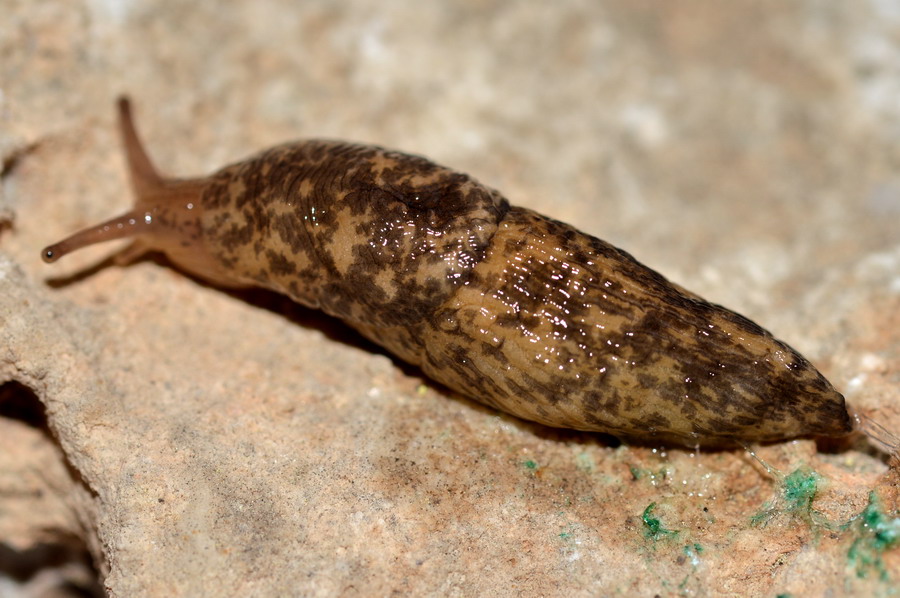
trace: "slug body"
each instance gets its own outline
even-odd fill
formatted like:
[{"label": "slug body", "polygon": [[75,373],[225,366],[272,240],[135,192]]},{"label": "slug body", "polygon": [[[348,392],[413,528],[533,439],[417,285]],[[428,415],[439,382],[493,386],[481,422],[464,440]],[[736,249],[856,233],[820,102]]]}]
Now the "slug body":
[{"label": "slug body", "polygon": [[688,292],[610,244],[526,209],[511,206],[503,196],[468,177],[421,158],[377,147],[330,141],[308,141],[276,147],[200,180],[174,180],[161,178],[138,142],[126,100],[120,100],[120,117],[137,202],[133,211],[43,250],[47,262],[83,245],[128,235],[137,237],[128,257],[150,250],[164,252],[178,267],[222,286],[264,286],[343,320],[367,337],[464,396],[520,417],[552,426],[608,433],[624,438],[668,441],[690,446],[727,444],[733,440],[771,441],[800,436],[841,436],[853,430],[844,399],[804,357],[750,320]]}]

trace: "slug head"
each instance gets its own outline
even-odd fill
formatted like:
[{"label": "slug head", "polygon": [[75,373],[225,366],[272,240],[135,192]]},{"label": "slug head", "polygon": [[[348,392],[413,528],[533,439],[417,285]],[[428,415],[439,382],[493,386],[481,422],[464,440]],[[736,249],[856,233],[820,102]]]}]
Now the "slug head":
[{"label": "slug head", "polygon": [[201,224],[203,192],[207,184],[206,179],[174,179],[161,176],[151,161],[140,140],[133,122],[129,99],[122,96],[118,101],[119,120],[135,201],[133,208],[119,216],[80,231],[42,250],[42,259],[49,264],[69,253],[92,244],[124,238],[134,238],[133,244],[115,258],[118,264],[128,264],[150,250],[162,252],[175,264],[187,272],[217,284],[235,286],[221,270],[204,246]]}]

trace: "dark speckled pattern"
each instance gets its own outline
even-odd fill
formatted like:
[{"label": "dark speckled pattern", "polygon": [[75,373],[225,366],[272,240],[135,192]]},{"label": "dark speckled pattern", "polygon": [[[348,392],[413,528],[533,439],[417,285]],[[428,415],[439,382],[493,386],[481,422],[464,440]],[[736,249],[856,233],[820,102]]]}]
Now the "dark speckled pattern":
[{"label": "dark speckled pattern", "polygon": [[127,100],[121,100],[120,114],[136,199],[135,208],[120,217],[78,233],[43,250],[44,260],[52,261],[84,245],[125,236],[138,237],[129,255],[149,249],[161,250],[183,269],[224,286],[262,285],[344,320],[368,337],[463,395],[520,417],[554,426],[610,433],[627,438],[668,441],[690,446],[724,444],[732,440],[767,441],[808,435],[843,436],[853,428],[842,396],[798,353],[746,318],[685,291],[609,244],[530,211],[510,206],[503,197],[466,176],[421,158],[376,147],[329,141],[310,141],[276,147],[204,179],[167,181],[158,175],[136,137]]},{"label": "dark speckled pattern", "polygon": [[431,376],[473,398],[528,419],[555,426],[612,433],[624,438],[654,438],[690,445],[721,444],[732,438],[757,441],[782,439],[798,435],[841,435],[850,432],[851,424],[842,396],[798,353],[746,318],[687,293],[613,246],[530,211],[512,207],[505,218],[471,284],[462,289],[432,317],[433,334],[427,334],[424,370]]},{"label": "dark speckled pattern", "polygon": [[465,285],[481,260],[499,221],[510,207],[500,195],[481,186],[467,176],[442,168],[424,159],[374,147],[322,140],[269,149],[255,158],[223,170],[214,176],[203,194],[205,242],[236,278],[284,292],[298,301],[348,321],[382,327],[416,325],[444,303],[459,286]]},{"label": "dark speckled pattern", "polygon": [[278,147],[215,174],[203,194],[205,242],[237,280],[269,287],[347,321],[369,338],[422,369],[433,378],[471,398],[523,418],[554,426],[612,433],[623,437],[654,438],[690,445],[717,444],[732,438],[761,441],[804,435],[842,435],[852,430],[843,397],[798,353],[746,318],[683,290],[613,246],[528,210],[510,207],[504,198],[467,177],[420,158],[374,147],[322,140]]}]

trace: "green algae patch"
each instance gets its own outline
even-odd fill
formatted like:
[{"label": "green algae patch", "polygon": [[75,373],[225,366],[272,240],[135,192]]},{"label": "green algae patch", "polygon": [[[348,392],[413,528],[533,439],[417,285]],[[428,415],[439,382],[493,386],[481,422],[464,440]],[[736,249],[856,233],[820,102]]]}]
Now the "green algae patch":
[{"label": "green algae patch", "polygon": [[651,502],[643,512],[641,517],[644,528],[644,534],[645,538],[656,541],[666,537],[671,537],[677,535],[679,531],[667,529],[663,524],[659,518],[653,515],[653,511],[656,506],[657,502]]},{"label": "green algae patch", "polygon": [[821,479],[819,475],[810,469],[806,468],[799,468],[786,477],[783,483],[783,494],[787,510],[793,512],[809,512]]},{"label": "green algae patch", "polygon": [[866,578],[871,571],[876,572],[881,581],[890,581],[890,577],[883,561],[882,554],[887,551],[900,546],[900,517],[889,517],[882,510],[876,494],[872,491],[869,495],[869,502],[863,512],[850,522],[850,526],[856,536],[848,552],[848,560],[855,569],[857,577]]},{"label": "green algae patch", "polygon": [[689,543],[684,546],[683,551],[684,555],[690,560],[692,566],[697,567],[700,563],[699,557],[702,553],[704,549],[699,543]]},{"label": "green algae patch", "polygon": [[876,494],[870,491],[868,503],[863,511],[844,523],[832,522],[811,506],[823,480],[818,474],[806,467],[800,467],[789,475],[781,477],[778,492],[774,499],[765,503],[760,511],[750,519],[751,526],[765,526],[778,515],[785,513],[800,517],[814,528],[822,528],[853,538],[847,553],[848,562],[859,579],[867,578],[873,572],[881,582],[892,582],[891,577],[882,557],[885,552],[900,547],[900,517],[885,513]]},{"label": "green algae patch", "polygon": [[[644,539],[652,542],[646,554],[648,559],[647,564],[649,570],[654,572],[659,578],[659,582],[667,595],[694,596],[703,594],[703,582],[697,573],[703,564],[702,558],[705,548],[698,542],[693,541],[690,529],[678,530],[668,528],[661,517],[655,513],[657,502],[651,502],[640,515]],[[673,563],[675,568],[665,567],[665,574],[658,570],[661,562]],[[667,540],[661,543],[656,543],[661,540]]]},{"label": "green algae patch", "polygon": [[782,513],[797,515],[807,520],[811,520],[829,527],[825,521],[818,521],[818,514],[812,509],[812,504],[822,479],[816,472],[806,466],[800,467],[781,479],[778,494],[773,500],[766,502],[758,513],[751,517],[750,524],[754,527],[760,526],[765,527],[773,518]]}]

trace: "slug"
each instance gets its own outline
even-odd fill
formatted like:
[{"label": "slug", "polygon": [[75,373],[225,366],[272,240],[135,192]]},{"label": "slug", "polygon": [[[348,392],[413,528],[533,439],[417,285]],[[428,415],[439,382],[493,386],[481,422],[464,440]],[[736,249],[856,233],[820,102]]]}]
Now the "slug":
[{"label": "slug", "polygon": [[147,251],[161,251],[178,268],[221,287],[262,286],[340,319],[435,380],[469,398],[521,418],[556,427],[606,433],[625,439],[703,446],[782,440],[800,436],[844,436],[855,429],[843,397],[803,356],[749,319],[685,290],[612,245],[538,213],[511,205],[502,195],[467,176],[420,157],[378,147],[338,141],[311,140],[277,146],[201,179],[177,179],[161,177],[143,148],[134,125],[128,99],[121,98],[117,107],[136,203],[131,211],[43,249],[47,263],[86,245],[126,237],[136,238],[123,255],[129,260]]}]

